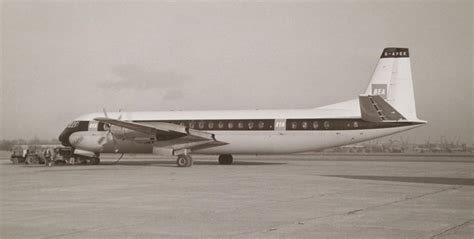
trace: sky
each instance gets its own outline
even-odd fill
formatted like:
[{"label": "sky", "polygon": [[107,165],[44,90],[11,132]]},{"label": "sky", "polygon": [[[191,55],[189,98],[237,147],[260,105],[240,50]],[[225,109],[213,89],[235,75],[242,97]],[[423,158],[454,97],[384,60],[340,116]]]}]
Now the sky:
[{"label": "sky", "polygon": [[383,48],[392,46],[409,47],[410,51],[418,117],[429,122],[426,126],[395,136],[418,142],[446,140],[473,143],[474,114],[473,105],[473,1],[345,1],[263,2],[257,3],[232,1],[220,2],[162,2],[154,1],[132,2],[106,1],[1,1],[0,139],[31,138],[56,138],[66,125],[81,114],[100,111],[105,108],[109,111],[174,110],[267,109],[310,108],[352,99],[364,92]]}]

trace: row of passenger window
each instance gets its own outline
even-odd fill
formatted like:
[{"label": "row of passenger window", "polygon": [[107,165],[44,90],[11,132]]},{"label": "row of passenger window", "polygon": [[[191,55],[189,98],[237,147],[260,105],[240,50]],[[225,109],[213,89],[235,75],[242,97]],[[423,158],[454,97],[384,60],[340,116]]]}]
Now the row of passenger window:
[{"label": "row of passenger window", "polygon": [[188,127],[192,129],[207,130],[273,130],[273,120],[204,120],[202,121],[190,121],[170,122],[182,125]]},{"label": "row of passenger window", "polygon": [[[294,121],[290,120],[287,125],[287,129],[290,130],[308,130],[327,129],[331,129],[332,127],[331,123],[327,120],[323,121],[297,120]],[[347,128],[358,128],[360,124],[356,121],[347,121],[349,122],[345,122],[346,129]],[[337,128],[340,128],[340,123],[339,123]]]},{"label": "row of passenger window", "polygon": [[[169,123],[179,124],[193,129],[204,130],[273,130],[274,120],[199,120],[195,121],[174,121]],[[286,130],[318,130],[341,129],[356,129],[360,126],[358,121],[348,120],[306,120],[301,119],[297,120],[288,120],[286,124]]]}]

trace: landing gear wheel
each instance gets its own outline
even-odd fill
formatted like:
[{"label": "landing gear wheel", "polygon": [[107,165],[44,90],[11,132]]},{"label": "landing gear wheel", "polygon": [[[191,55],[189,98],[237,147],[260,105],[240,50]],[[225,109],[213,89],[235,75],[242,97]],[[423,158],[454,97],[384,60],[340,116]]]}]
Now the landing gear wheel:
[{"label": "landing gear wheel", "polygon": [[224,165],[231,165],[233,163],[233,159],[232,155],[228,154],[223,154],[225,155],[220,155],[218,160],[219,162],[219,164]]},{"label": "landing gear wheel", "polygon": [[180,167],[191,167],[193,165],[193,161],[191,156],[189,155],[179,155],[177,159],[177,165]]},{"label": "landing gear wheel", "polygon": [[92,157],[90,160],[90,162],[92,165],[96,165],[100,164],[100,158],[96,157]]},{"label": "landing gear wheel", "polygon": [[[78,157],[75,161],[76,164],[84,165],[87,164],[87,158],[83,157]],[[91,161],[92,163],[92,160]]]},{"label": "landing gear wheel", "polygon": [[26,160],[26,164],[39,164],[39,160],[35,157],[31,156],[28,156]]}]

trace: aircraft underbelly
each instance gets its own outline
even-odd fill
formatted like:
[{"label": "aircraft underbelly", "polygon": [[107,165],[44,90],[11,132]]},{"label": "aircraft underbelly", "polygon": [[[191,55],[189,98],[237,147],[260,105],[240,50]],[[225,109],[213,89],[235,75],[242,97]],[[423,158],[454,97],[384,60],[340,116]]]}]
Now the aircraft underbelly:
[{"label": "aircraft underbelly", "polygon": [[283,131],[261,132],[214,132],[218,140],[229,143],[229,144],[221,146],[199,150],[193,153],[200,154],[268,154],[295,153],[320,150],[326,148],[349,144],[365,141],[371,139],[388,135],[407,130],[417,126],[406,126],[408,127],[384,128],[380,129],[362,130],[323,131]]}]

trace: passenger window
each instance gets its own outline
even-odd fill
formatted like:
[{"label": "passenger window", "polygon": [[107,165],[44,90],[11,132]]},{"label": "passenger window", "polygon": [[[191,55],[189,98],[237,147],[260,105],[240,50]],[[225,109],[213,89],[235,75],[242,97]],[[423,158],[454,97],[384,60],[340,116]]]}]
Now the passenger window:
[{"label": "passenger window", "polygon": [[221,129],[224,127],[224,124],[221,120],[218,124],[218,128]]},{"label": "passenger window", "polygon": [[327,129],[331,126],[330,125],[329,121],[324,121],[324,128]]},{"label": "passenger window", "polygon": [[199,129],[203,129],[205,124],[204,121],[200,121],[198,125],[199,127]]},{"label": "passenger window", "polygon": [[248,124],[248,128],[251,129],[254,127],[254,122],[252,121],[251,120]]},{"label": "passenger window", "polygon": [[190,122],[189,124],[189,128],[194,129],[195,125],[195,122]]},{"label": "passenger window", "polygon": [[302,127],[303,129],[307,129],[308,125],[309,124],[305,121],[302,122]]},{"label": "passenger window", "polygon": [[354,121],[353,126],[355,127],[353,128],[358,128],[359,126],[358,127],[358,122]]},{"label": "passenger window", "polygon": [[293,129],[297,129],[297,122],[292,122],[291,125],[292,130]]},{"label": "passenger window", "polygon": [[258,128],[261,129],[263,129],[265,125],[264,122],[260,121],[258,124]]},{"label": "passenger window", "polygon": [[239,122],[238,124],[238,128],[241,129],[244,127],[244,123],[243,122]]},{"label": "passenger window", "polygon": [[318,121],[314,121],[313,124],[313,129],[318,129],[319,128],[319,124]]},{"label": "passenger window", "polygon": [[214,124],[211,120],[208,124],[208,128],[211,129],[213,128]]},{"label": "passenger window", "polygon": [[229,122],[228,124],[228,128],[231,129],[235,126],[234,125],[233,122]]}]

